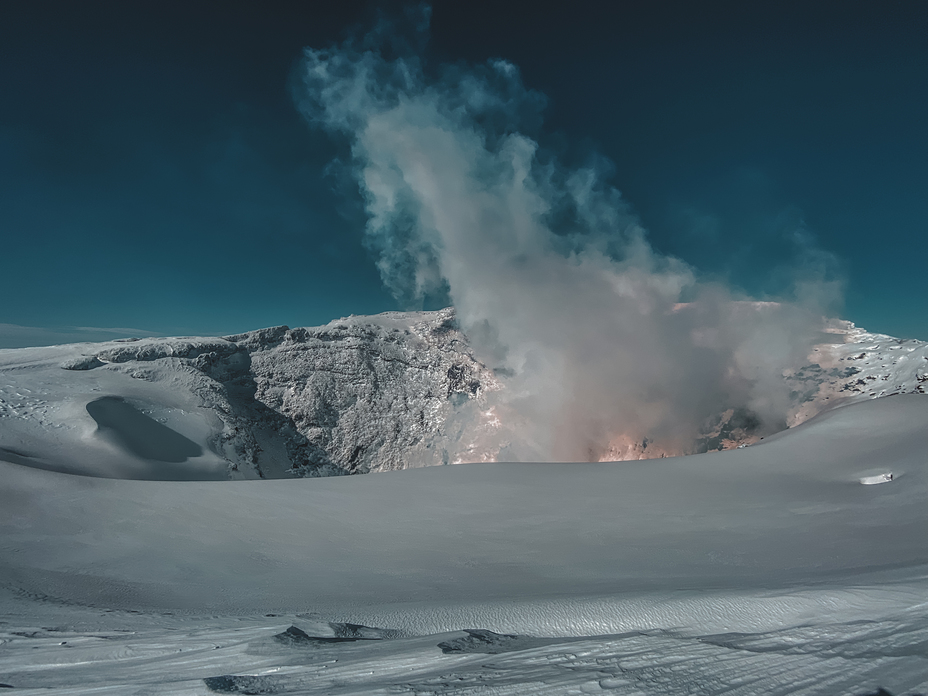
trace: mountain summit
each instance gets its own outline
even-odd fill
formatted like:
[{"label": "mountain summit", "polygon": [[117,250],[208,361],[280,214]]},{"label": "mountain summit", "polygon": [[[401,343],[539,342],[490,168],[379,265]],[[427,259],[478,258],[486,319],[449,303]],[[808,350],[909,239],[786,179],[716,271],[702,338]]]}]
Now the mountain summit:
[{"label": "mountain summit", "polygon": [[[452,308],[433,312],[388,313],[366,317],[349,317],[315,328],[274,327],[220,338],[147,338],[0,351],[0,424],[0,459],[45,469],[95,476],[150,479],[248,479],[343,475],[457,463],[507,459],[507,445],[520,436],[518,423],[504,411],[511,377],[481,362],[458,327]],[[790,400],[785,427],[792,427],[825,410],[856,401],[905,393],[925,393],[928,376],[928,343],[868,333],[848,322],[831,322],[806,362],[784,373]],[[588,455],[589,460],[643,459],[726,449],[753,444],[765,434],[755,416],[746,408],[732,407],[708,416],[698,437],[683,448],[640,434],[611,437]]]}]

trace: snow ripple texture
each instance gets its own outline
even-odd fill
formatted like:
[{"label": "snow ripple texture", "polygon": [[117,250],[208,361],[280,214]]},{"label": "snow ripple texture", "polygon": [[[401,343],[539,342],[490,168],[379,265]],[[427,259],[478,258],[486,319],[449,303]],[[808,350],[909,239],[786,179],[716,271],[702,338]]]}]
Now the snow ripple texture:
[{"label": "snow ripple texture", "polygon": [[[881,620],[802,626],[760,633],[687,634],[671,630],[638,631],[612,635],[534,638],[471,630],[430,635],[350,640],[331,638],[338,626],[300,617],[243,617],[194,623],[170,617],[109,617],[126,624],[127,628],[100,631],[12,625],[0,625],[0,682],[14,693],[101,694],[293,694],[343,696],[366,694],[468,695],[577,694],[651,695],[724,694],[731,696],[851,696],[928,693],[928,623],[923,615],[910,614]],[[299,641],[280,640],[287,630],[322,638]]]}]

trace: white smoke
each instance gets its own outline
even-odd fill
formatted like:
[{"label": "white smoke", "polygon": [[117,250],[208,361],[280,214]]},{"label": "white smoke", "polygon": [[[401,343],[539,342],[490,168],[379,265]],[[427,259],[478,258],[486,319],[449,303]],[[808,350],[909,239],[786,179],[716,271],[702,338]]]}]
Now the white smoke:
[{"label": "white smoke", "polygon": [[540,153],[538,143],[517,131],[521,118],[537,119],[543,99],[523,86],[517,67],[503,60],[468,68],[452,65],[430,79],[417,56],[389,57],[375,41],[305,51],[299,103],[309,122],[349,140],[352,166],[366,205],[368,241],[378,254],[383,283],[408,307],[445,295],[455,307],[460,325],[484,362],[510,377],[497,409],[518,432],[499,456],[511,459],[584,460],[599,458],[617,437],[661,442],[666,449],[686,450],[708,417],[729,408],[749,408],[770,430],[781,426],[788,406],[783,370],[804,360],[821,325],[821,307],[784,302],[756,304],[734,299],[723,286],[703,283],[686,262],[657,254],[618,191],[607,184],[596,165],[571,171]]}]

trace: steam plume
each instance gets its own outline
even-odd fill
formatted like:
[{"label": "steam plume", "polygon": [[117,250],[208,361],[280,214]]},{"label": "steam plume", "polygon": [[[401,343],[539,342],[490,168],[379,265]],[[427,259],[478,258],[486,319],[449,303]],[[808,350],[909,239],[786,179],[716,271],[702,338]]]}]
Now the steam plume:
[{"label": "steam plume", "polygon": [[782,426],[788,404],[782,371],[805,358],[821,325],[821,307],[799,303],[752,303],[734,300],[724,286],[704,283],[684,261],[656,253],[622,196],[604,180],[600,165],[571,170],[542,154],[536,141],[519,132],[520,123],[538,120],[544,98],[523,86],[517,67],[503,60],[466,68],[451,66],[430,78],[416,56],[389,57],[384,46],[369,37],[363,42],[305,51],[299,103],[310,123],[349,139],[352,165],[367,209],[367,239],[378,254],[383,283],[408,307],[447,296],[479,357],[510,378],[497,406],[517,431],[498,456],[509,459],[587,460],[600,458],[617,438],[659,441],[666,450],[686,451],[708,416],[730,408],[748,409],[769,431]]}]

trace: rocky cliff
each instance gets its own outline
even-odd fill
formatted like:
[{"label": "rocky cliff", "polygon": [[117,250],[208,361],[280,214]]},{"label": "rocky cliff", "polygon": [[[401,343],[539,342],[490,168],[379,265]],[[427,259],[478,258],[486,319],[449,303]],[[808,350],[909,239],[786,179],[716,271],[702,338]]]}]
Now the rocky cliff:
[{"label": "rocky cliff", "polygon": [[[450,308],[435,312],[397,313],[345,318],[317,328],[276,327],[220,338],[157,338],[0,351],[0,458],[50,469],[110,476],[276,478],[349,474],[496,459],[515,427],[499,416],[495,407],[506,399],[507,381],[476,359]],[[828,408],[858,400],[907,393],[924,393],[928,387],[928,343],[867,333],[846,322],[835,322],[807,362],[784,374],[792,400],[786,425],[795,425]],[[758,440],[757,420],[745,409],[729,408],[709,418],[699,438],[683,451],[670,451],[649,440],[611,442],[598,457],[605,459],[636,459],[738,447]],[[167,435],[180,446],[152,448],[144,440]],[[201,451],[201,455],[177,459],[177,453]],[[108,413],[106,423],[94,413]]]},{"label": "rocky cliff", "polygon": [[[232,471],[247,477],[320,476],[360,473],[452,463],[468,453],[468,442],[487,393],[501,388],[493,373],[475,359],[462,333],[457,329],[452,309],[434,312],[387,313],[372,317],[350,317],[316,328],[275,327],[222,338],[152,339],[113,343],[65,361],[61,366],[73,371],[108,369],[151,383],[170,381],[175,390],[188,390],[200,400],[198,406],[215,414],[222,425],[211,439],[210,448],[229,462]],[[482,459],[482,453],[471,452],[472,459]]]}]

